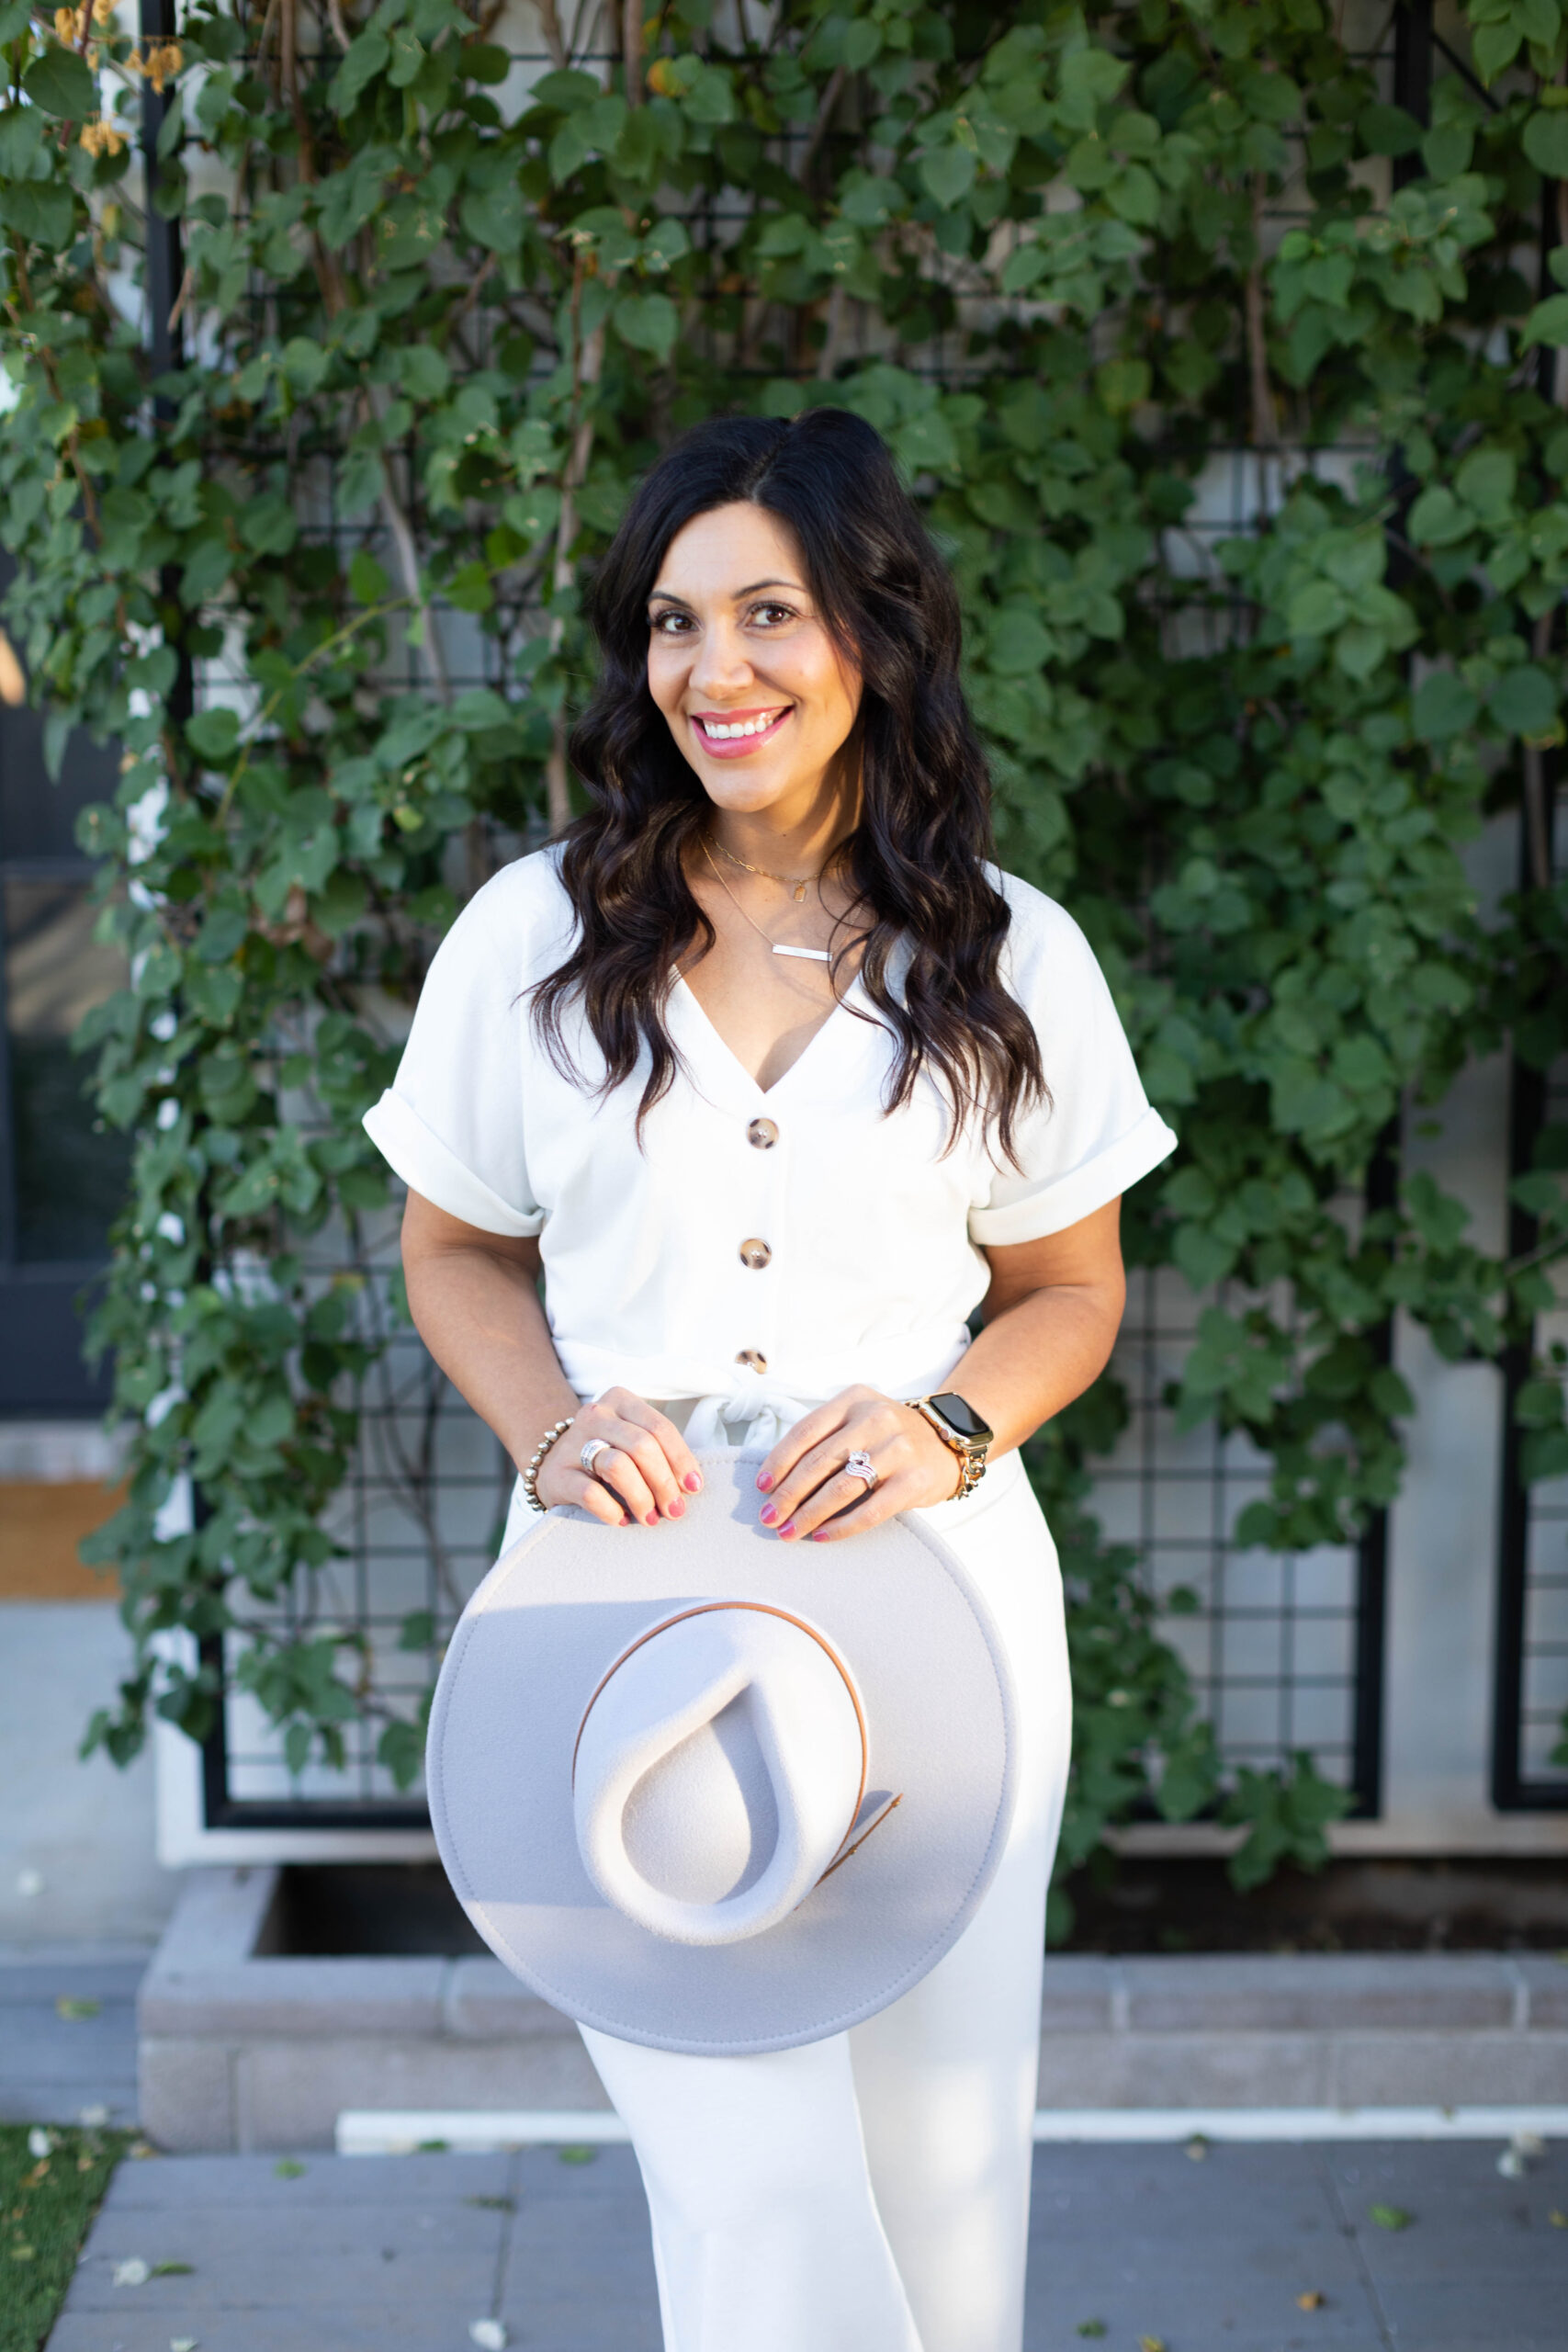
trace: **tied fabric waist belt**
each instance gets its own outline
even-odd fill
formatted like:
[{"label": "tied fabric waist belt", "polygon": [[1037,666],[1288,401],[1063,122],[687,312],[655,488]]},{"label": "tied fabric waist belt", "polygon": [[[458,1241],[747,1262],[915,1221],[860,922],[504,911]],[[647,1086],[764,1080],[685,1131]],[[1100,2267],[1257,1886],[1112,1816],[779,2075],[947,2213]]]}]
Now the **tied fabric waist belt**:
[{"label": "tied fabric waist belt", "polygon": [[775,1391],[759,1390],[754,1383],[741,1390],[701,1396],[693,1405],[683,1430],[688,1444],[695,1451],[728,1444],[725,1423],[745,1424],[741,1451],[765,1454],[787,1429],[815,1408],[807,1403]]}]

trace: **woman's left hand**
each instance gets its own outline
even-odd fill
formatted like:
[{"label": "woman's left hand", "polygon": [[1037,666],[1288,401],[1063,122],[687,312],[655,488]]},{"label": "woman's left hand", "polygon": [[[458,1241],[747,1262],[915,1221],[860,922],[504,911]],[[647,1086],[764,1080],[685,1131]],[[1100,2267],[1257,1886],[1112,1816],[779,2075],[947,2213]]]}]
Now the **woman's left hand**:
[{"label": "woman's left hand", "polygon": [[[958,1487],[961,1464],[919,1413],[866,1386],[854,1386],[805,1416],[774,1445],[758,1473],[757,1486],[769,1496],[761,1518],[784,1540],[833,1541],[871,1528],[906,1510],[952,1499]],[[878,1475],[873,1487],[843,1468],[848,1457],[863,1451]]]}]

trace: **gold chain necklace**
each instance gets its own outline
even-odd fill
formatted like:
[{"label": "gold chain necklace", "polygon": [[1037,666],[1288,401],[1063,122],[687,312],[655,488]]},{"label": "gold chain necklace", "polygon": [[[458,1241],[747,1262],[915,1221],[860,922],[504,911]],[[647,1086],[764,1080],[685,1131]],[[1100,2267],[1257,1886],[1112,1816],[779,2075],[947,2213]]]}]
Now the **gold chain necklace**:
[{"label": "gold chain necklace", "polygon": [[[743,919],[765,941],[773,955],[803,960],[814,960],[828,965],[832,961],[829,951],[796,945],[782,944],[773,940],[738,899],[713,857],[706,835],[703,834],[702,841],[705,852],[721,887]],[[763,869],[749,868],[746,870],[761,873]],[[783,877],[768,876],[765,878],[779,879]]]},{"label": "gold chain necklace", "polygon": [[[720,853],[733,864],[746,871],[768,879],[791,889],[796,903],[803,902],[807,883],[819,883],[827,865],[817,873],[804,877],[787,877],[777,875],[767,869],[756,867],[728,850],[722,841],[715,838]],[[704,839],[705,846],[708,837],[705,832]]]}]

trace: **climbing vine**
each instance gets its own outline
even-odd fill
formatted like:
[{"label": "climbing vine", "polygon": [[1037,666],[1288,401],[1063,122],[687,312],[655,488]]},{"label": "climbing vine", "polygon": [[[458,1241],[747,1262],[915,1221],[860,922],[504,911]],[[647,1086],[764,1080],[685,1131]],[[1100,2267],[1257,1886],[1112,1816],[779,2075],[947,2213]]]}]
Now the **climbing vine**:
[{"label": "climbing vine", "polygon": [[[1068,901],[1100,951],[1180,1155],[1129,1202],[1129,1253],[1212,1292],[1175,1399],[1180,1424],[1245,1431],[1272,1465],[1235,1533],[1289,1549],[1348,1542],[1399,1487],[1409,1395],[1380,1337],[1398,1308],[1453,1356],[1525,1344],[1568,1236],[1568,1135],[1549,1128],[1517,1194],[1534,1238],[1510,1260],[1475,1247],[1460,1204],[1389,1157],[1398,1123],[1500,1041],[1541,1069],[1568,1045],[1563,887],[1552,881],[1549,825],[1565,677],[1558,619],[1568,547],[1568,19],[1557,0],[1472,0],[1412,113],[1375,53],[1400,14],[1292,0],[1115,6],[823,0],[498,8],[480,0],[186,0],[175,38],[135,39],[109,0],[51,14],[0,0],[0,348],[14,392],[0,449],[1,534],[20,566],[6,612],[59,752],[75,726],[121,747],[119,790],[82,824],[131,979],[88,1023],[102,1116],[135,1136],[133,1182],[94,1328],[133,1432],[131,1496],[96,1547],[118,1567],[141,1662],[89,1736],[123,1759],[152,1708],[199,1737],[213,1719],[216,1676],[157,1646],[171,1630],[210,1639],[311,1580],[333,1551],[321,1521],[356,1446],[355,1385],[383,1344],[352,1282],[312,1275],[303,1245],[385,1204],[386,1179],[357,1123],[396,1059],[375,1006],[412,997],[434,940],[505,838],[561,822],[573,802],[563,745],[587,676],[579,585],[640,469],[679,427],[715,410],[846,403],[883,430],[919,492],[963,590],[972,695],[994,755],[1003,861]],[[1102,1541],[1084,1498],[1126,1407],[1108,1378],[1034,1449],[1068,1570],[1080,1714],[1066,1864],[1142,1803],[1178,1819],[1216,1804],[1251,1828],[1239,1873],[1317,1857],[1339,1799],[1303,1758],[1230,1783],[1129,1553]],[[354,1634],[300,1611],[243,1632],[238,1672],[286,1732],[290,1764],[342,1756],[344,1723],[377,1705]],[[1518,807],[1527,868],[1502,910],[1478,910],[1462,855],[1490,814]],[[1561,1377],[1545,1359],[1519,1394],[1528,1476],[1568,1470]],[[185,273],[162,320],[148,315],[148,227],[179,221]],[[400,1780],[417,1770],[418,1722],[385,1709],[379,1752]],[[136,149],[147,92],[156,153],[146,183]],[[168,1507],[187,1476],[201,1504],[187,1526]],[[1213,522],[1223,481],[1244,484],[1243,509]]]}]

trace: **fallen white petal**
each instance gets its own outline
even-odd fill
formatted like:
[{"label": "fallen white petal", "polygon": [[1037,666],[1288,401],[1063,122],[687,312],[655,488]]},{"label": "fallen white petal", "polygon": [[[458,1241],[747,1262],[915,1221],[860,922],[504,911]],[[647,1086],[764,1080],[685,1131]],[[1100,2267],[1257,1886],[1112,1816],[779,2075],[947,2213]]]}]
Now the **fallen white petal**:
[{"label": "fallen white petal", "polygon": [[1511,2137],[1510,2145],[1512,2150],[1526,2159],[1534,2159],[1545,2156],[1547,2145],[1545,2139],[1537,2132],[1523,2130],[1515,2132]]},{"label": "fallen white petal", "polygon": [[79,2123],[86,2129],[98,2129],[108,2125],[110,2111],[107,2105],[96,2104],[84,2107],[79,2111]]},{"label": "fallen white petal", "polygon": [[115,2286],[138,2286],[146,2282],[151,2274],[149,2264],[142,2257],[130,2257],[117,2263],[113,2276]]},{"label": "fallen white petal", "polygon": [[503,2324],[499,2321],[486,2318],[471,2323],[468,2333],[471,2340],[479,2348],[479,2352],[504,2352],[509,2340],[507,2331]]},{"label": "fallen white petal", "polygon": [[29,2155],[36,2159],[43,2159],[51,2154],[55,2143],[53,2135],[43,2128],[36,2127],[29,2131],[27,2143]]},{"label": "fallen white petal", "polygon": [[177,2337],[170,2339],[170,2352],[198,2352],[198,2339],[192,2337]]},{"label": "fallen white petal", "polygon": [[1497,2173],[1506,2178],[1517,2179],[1525,2176],[1526,2166],[1523,2155],[1514,2147],[1510,2147],[1498,2157],[1496,2166]]},{"label": "fallen white petal", "polygon": [[34,1899],[44,1891],[44,1882],[41,1873],[35,1869],[26,1868],[19,1872],[16,1883],[17,1894],[25,1899]]}]

